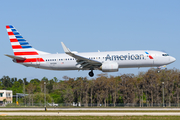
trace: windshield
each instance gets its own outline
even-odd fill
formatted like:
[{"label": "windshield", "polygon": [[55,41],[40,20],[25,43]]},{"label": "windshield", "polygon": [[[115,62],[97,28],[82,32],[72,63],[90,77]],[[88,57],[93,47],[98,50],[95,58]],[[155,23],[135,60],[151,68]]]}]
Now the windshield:
[{"label": "windshield", "polygon": [[169,54],[162,54],[162,56],[169,56]]}]

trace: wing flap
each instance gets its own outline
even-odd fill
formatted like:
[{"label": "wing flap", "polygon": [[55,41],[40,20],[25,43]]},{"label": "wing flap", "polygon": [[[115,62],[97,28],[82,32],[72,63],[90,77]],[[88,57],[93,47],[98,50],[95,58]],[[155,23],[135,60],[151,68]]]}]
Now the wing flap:
[{"label": "wing flap", "polygon": [[[88,65],[94,66],[97,66],[98,67],[102,65],[102,63],[98,61],[87,58],[76,54],[71,52],[65,45],[62,41],[61,43],[65,53],[72,57],[73,57],[77,60],[78,64],[82,64],[80,65],[84,67]],[[85,65],[83,65],[84,62]]]}]

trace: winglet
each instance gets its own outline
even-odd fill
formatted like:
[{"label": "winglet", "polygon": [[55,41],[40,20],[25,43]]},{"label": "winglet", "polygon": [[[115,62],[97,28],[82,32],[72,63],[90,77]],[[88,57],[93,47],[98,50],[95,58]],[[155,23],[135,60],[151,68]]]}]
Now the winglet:
[{"label": "winglet", "polygon": [[71,53],[71,51],[67,48],[63,42],[61,42],[63,48],[65,53]]}]

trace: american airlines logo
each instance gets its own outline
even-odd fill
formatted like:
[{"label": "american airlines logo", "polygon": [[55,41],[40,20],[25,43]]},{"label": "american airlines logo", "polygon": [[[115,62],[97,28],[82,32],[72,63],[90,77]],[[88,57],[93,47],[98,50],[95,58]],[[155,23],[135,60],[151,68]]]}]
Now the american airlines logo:
[{"label": "american airlines logo", "polygon": [[139,60],[144,59],[144,55],[142,54],[132,54],[128,53],[128,55],[111,55],[111,57],[108,53],[107,56],[105,58],[106,62],[108,60],[112,61],[113,60]]}]

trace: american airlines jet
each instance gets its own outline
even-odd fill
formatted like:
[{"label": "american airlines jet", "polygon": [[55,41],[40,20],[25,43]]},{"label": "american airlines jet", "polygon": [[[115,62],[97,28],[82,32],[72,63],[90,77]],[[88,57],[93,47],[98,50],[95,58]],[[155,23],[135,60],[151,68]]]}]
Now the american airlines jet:
[{"label": "american airlines jet", "polygon": [[20,33],[11,25],[7,25],[6,27],[12,47],[14,54],[15,55],[10,55],[4,54],[7,56],[13,59],[13,62],[21,64],[28,67],[32,67],[51,70],[89,70],[89,76],[92,77],[94,76],[93,70],[100,70],[103,72],[117,72],[119,68],[131,68],[138,67],[136,68],[145,67],[160,67],[169,64],[177,60],[173,57],[168,55],[167,53],[158,51],[147,50],[125,51],[117,51],[103,52],[97,51],[99,52],[94,52],[80,53],[71,51],[67,48],[63,42],[61,42],[63,48],[65,53],[61,54],[52,54],[45,52],[40,51],[35,49],[30,45],[28,41],[24,39]]}]

